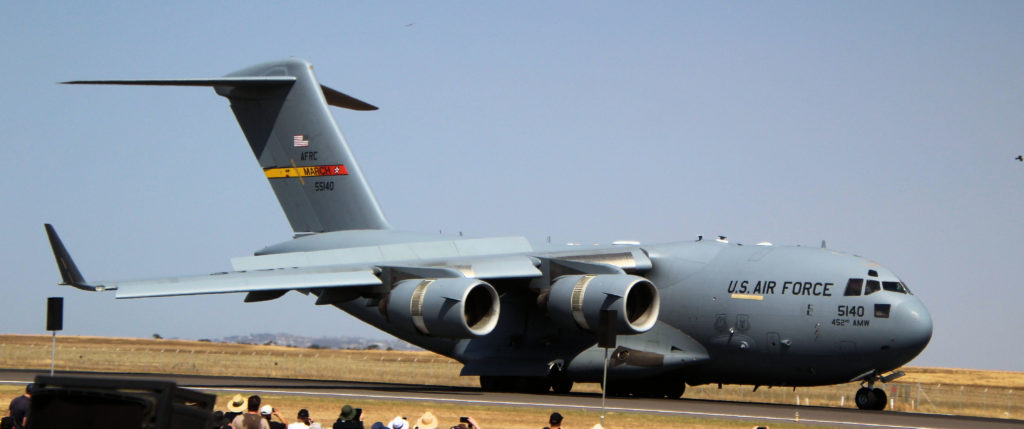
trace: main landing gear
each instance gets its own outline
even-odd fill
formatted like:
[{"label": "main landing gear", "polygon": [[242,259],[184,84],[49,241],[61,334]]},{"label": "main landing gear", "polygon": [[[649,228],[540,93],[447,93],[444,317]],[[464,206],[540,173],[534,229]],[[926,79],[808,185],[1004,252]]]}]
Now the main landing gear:
[{"label": "main landing gear", "polygon": [[566,394],[570,392],[574,382],[566,377],[523,377],[501,376],[480,376],[480,382],[482,390],[490,392],[505,392],[528,393],[538,394],[553,391],[558,394]]},{"label": "main landing gear", "polygon": [[685,382],[668,379],[642,379],[629,381],[621,380],[613,380],[608,382],[608,386],[607,395],[611,397],[629,397],[662,399],[660,398],[677,399],[681,398],[685,391]]},{"label": "main landing gear", "polygon": [[887,396],[884,390],[873,386],[878,380],[885,384],[906,374],[901,371],[898,371],[885,376],[874,370],[856,378],[852,381],[861,381],[861,388],[855,393],[855,402],[858,408],[864,410],[884,410],[888,402]]}]

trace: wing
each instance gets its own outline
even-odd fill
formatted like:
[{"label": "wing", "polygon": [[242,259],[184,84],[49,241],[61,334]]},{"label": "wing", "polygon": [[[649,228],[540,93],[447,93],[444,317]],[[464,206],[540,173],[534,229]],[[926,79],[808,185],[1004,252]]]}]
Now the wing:
[{"label": "wing", "polygon": [[[290,290],[307,291],[318,289],[335,291],[320,291],[318,304],[332,303],[332,297],[352,297],[383,292],[380,287],[399,278],[455,278],[462,277],[479,279],[539,277],[541,272],[535,266],[541,262],[528,256],[508,253],[524,249],[524,242],[511,238],[405,243],[246,257],[233,260],[235,271],[200,275],[141,280],[111,281],[92,283],[86,281],[52,225],[44,224],[62,279],[60,284],[91,291],[116,291],[116,298],[136,298],[249,292],[246,302],[277,298]],[[351,289],[350,293],[339,293],[336,289]],[[429,259],[417,258],[427,254]]]}]

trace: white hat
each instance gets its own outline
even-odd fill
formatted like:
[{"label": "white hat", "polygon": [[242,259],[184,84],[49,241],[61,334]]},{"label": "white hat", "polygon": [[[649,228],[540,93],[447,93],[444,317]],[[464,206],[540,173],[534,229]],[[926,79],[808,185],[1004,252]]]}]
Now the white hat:
[{"label": "white hat", "polygon": [[387,426],[388,429],[408,429],[408,422],[400,416],[396,416]]},{"label": "white hat", "polygon": [[269,405],[265,405],[260,408],[260,413],[263,415],[271,415],[273,412],[273,407]]}]

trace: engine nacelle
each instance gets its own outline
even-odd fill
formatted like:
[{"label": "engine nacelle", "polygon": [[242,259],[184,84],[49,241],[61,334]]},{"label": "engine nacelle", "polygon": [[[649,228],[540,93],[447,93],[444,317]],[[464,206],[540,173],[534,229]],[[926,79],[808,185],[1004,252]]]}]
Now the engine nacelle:
[{"label": "engine nacelle", "polygon": [[547,308],[551,317],[562,326],[574,326],[584,330],[595,332],[599,329],[600,310],[615,310],[617,319],[614,323],[616,334],[638,334],[651,329],[658,320],[660,300],[657,288],[648,280],[640,276],[617,274],[607,275],[569,275],[560,277],[553,283],[548,295]]},{"label": "engine nacelle", "polygon": [[420,334],[448,338],[470,338],[489,334],[496,326],[499,314],[499,303],[497,291],[489,284],[481,280],[468,278],[441,278],[437,279],[416,279],[400,281],[392,290],[388,299],[387,308],[388,317],[392,320],[408,320]]}]

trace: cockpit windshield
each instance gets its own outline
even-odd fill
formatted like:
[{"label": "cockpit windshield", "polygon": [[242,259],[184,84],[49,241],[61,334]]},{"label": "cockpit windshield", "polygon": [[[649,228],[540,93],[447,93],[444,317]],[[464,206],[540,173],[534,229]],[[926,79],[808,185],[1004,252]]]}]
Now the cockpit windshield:
[{"label": "cockpit windshield", "polygon": [[881,290],[880,282],[876,280],[868,280],[866,283],[865,291],[864,295],[868,295],[872,294]]},{"label": "cockpit windshield", "polygon": [[882,283],[883,290],[900,293],[904,293],[905,294],[909,292],[901,282],[890,281],[886,281]]},{"label": "cockpit windshield", "polygon": [[848,282],[843,296],[853,296],[870,295],[880,291],[884,291],[905,294],[911,294],[908,288],[902,282],[896,281],[890,281],[866,280],[858,278],[850,278]]}]

